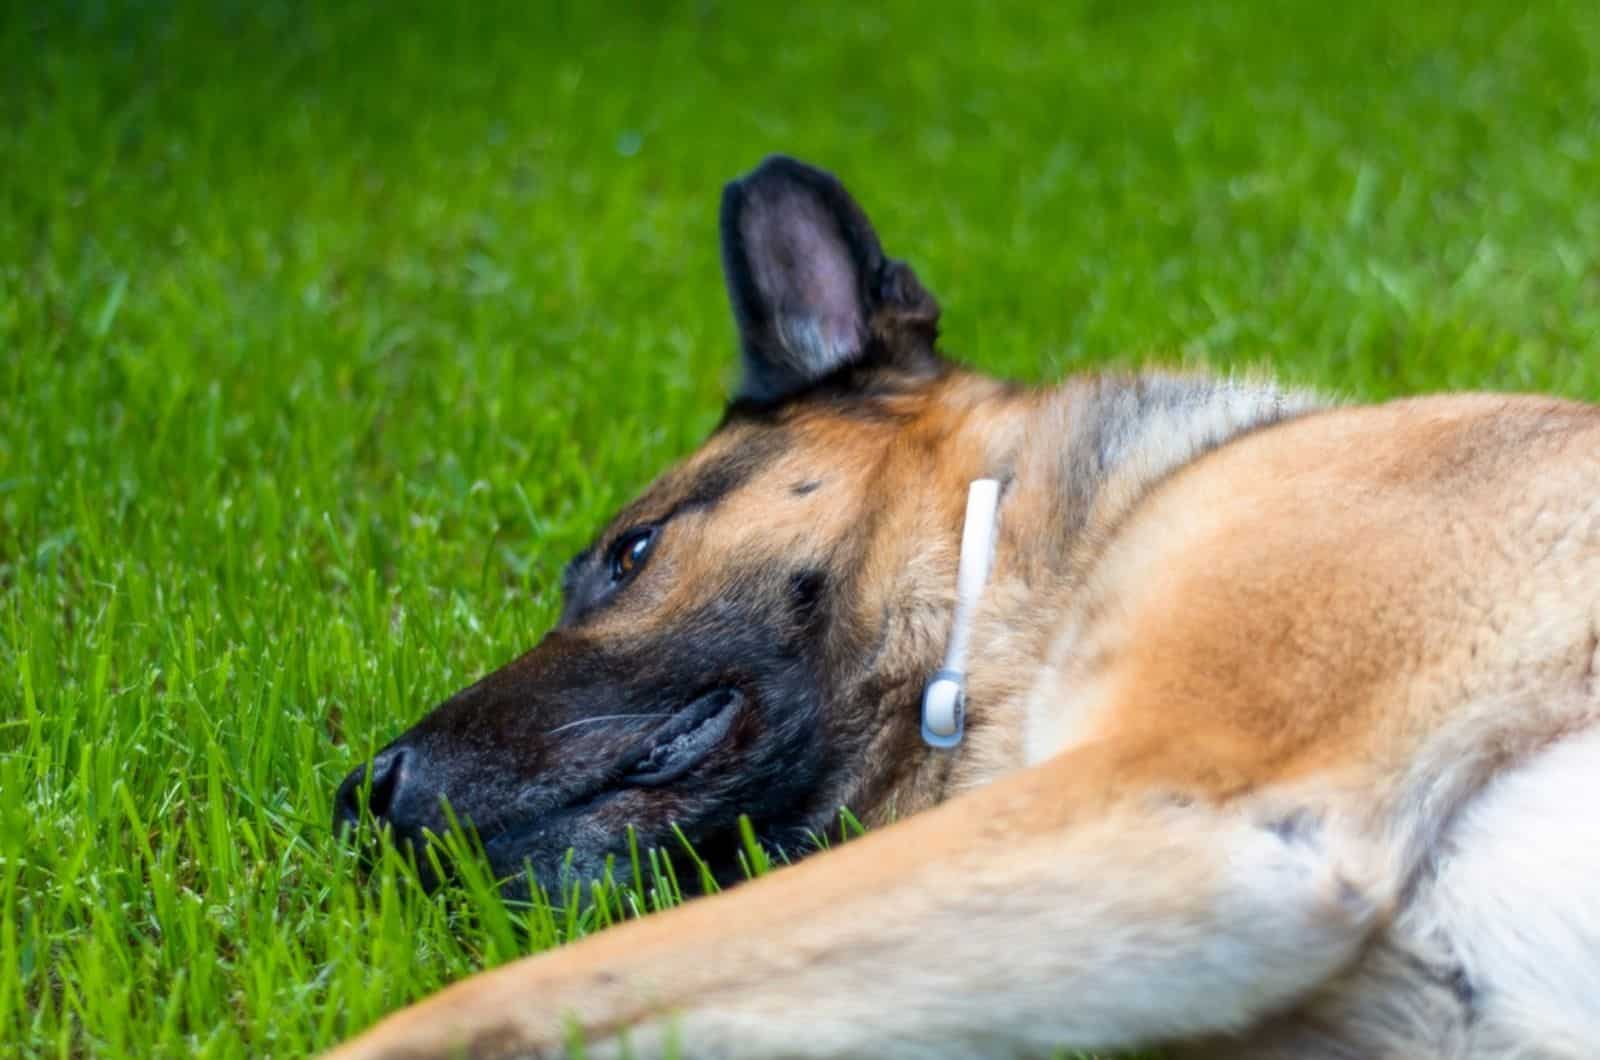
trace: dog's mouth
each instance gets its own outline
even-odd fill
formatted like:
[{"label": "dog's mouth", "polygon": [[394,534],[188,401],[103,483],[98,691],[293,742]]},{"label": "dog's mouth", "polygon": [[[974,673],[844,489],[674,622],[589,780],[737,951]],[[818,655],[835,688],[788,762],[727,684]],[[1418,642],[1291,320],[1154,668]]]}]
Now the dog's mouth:
[{"label": "dog's mouth", "polygon": [[690,771],[726,738],[745,699],[742,693],[730,688],[718,688],[699,696],[671,718],[651,732],[643,742],[623,757],[618,766],[617,779],[620,785],[632,787],[658,787],[675,781]]},{"label": "dog's mouth", "polygon": [[696,697],[655,728],[605,770],[555,804],[532,814],[522,814],[491,829],[485,836],[485,850],[498,868],[515,871],[530,839],[542,842],[560,834],[559,846],[570,841],[571,822],[589,817],[602,807],[633,792],[662,788],[690,774],[727,739],[748,697],[733,688],[715,688]]}]

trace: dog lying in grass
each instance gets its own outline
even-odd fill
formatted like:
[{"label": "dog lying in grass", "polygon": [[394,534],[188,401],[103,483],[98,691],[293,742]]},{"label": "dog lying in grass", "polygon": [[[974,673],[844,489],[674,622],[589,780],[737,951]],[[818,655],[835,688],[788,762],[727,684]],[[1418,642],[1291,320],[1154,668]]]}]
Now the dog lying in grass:
[{"label": "dog lying in grass", "polygon": [[405,844],[446,828],[445,802],[475,829],[492,868],[508,878],[591,878],[628,843],[667,844],[679,827],[722,879],[736,875],[741,812],[770,846],[794,853],[847,806],[868,823],[898,822],[744,886],[475,977],[381,1023],[338,1057],[570,1055],[725,1057],[1015,1057],[1160,1045],[1179,1055],[1246,1057],[1591,1057],[1600,1042],[1600,409],[1546,398],[1459,394],[1354,408],[1266,382],[1165,375],[1096,375],[1031,389],[963,370],[936,351],[939,307],[906,265],[886,257],[863,211],[829,174],[777,157],[725,190],[721,219],[725,277],[743,345],[743,383],[706,444],[616,516],[566,571],[562,618],[536,648],[446,702],[344,782],[341,823],[369,808]]}]

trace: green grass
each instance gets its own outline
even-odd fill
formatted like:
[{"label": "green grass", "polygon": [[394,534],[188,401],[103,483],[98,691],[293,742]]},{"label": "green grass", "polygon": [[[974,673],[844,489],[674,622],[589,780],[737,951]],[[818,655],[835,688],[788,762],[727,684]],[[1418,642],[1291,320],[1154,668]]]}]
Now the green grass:
[{"label": "green grass", "polygon": [[713,232],[719,183],[779,148],[835,168],[859,192],[894,254],[912,259],[946,306],[946,347],[983,367],[1035,379],[1130,356],[1272,366],[1286,377],[1369,398],[1450,386],[1600,392],[1600,8],[1588,1],[1500,4],[1063,2],[1012,11],[822,2],[786,8],[700,3],[445,5],[10,3],[0,19],[0,1030],[0,1053],[31,1055],[297,1055],[326,1045],[440,984],[595,922],[573,908],[537,914],[526,938],[487,887],[427,900],[387,861],[367,886],[325,829],[337,778],[444,695],[533,642],[553,617],[558,566],[608,511],[713,425],[733,366]]}]

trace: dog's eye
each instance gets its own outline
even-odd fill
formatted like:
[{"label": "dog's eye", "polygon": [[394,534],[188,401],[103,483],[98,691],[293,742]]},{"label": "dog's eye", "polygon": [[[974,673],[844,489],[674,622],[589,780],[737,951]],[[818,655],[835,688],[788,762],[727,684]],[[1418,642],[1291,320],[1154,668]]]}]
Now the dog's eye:
[{"label": "dog's eye", "polygon": [[646,560],[657,535],[656,528],[644,527],[628,531],[617,540],[609,553],[609,573],[613,583],[619,583],[633,576]]}]

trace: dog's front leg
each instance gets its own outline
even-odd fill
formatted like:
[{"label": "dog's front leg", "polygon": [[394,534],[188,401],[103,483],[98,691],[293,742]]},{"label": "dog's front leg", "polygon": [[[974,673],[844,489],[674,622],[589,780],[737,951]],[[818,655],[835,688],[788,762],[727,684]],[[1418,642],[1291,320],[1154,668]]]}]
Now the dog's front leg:
[{"label": "dog's front leg", "polygon": [[1114,1049],[1237,1030],[1304,995],[1347,962],[1383,912],[1382,885],[1333,833],[1267,819],[1248,796],[1220,806],[1179,786],[1125,786],[1112,751],[1078,750],[844,847],[731,891],[469,979],[386,1021],[339,1052],[338,1057],[561,1056],[581,1037],[588,1056],[781,1057],[960,1057],[1045,1056],[1058,1049]]}]

